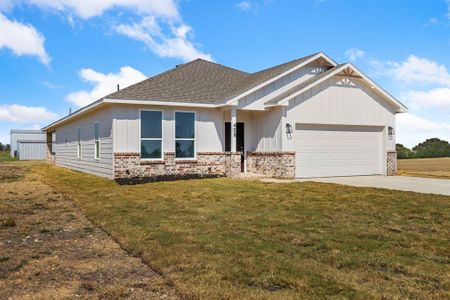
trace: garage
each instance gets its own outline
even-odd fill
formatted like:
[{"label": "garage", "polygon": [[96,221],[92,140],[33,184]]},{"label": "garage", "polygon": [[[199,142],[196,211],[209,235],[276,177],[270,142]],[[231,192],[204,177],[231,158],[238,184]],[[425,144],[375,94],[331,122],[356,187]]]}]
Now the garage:
[{"label": "garage", "polygon": [[297,123],[295,126],[294,143],[295,149],[295,170],[297,178],[323,177],[342,176],[373,175],[383,173],[383,140],[382,138],[383,126],[358,126],[336,125],[312,124],[303,124]]}]

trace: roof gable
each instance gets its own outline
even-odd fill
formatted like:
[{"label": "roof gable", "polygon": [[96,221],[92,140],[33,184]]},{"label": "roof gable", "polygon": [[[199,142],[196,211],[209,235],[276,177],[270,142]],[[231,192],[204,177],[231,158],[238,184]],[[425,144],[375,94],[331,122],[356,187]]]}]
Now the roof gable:
[{"label": "roof gable", "polygon": [[387,102],[398,108],[398,112],[407,112],[407,107],[388,93],[350,63],[345,64],[341,64],[327,70],[313,77],[299,85],[283,93],[278,95],[271,100],[265,103],[268,106],[287,105],[288,101],[312,88],[317,85],[331,77],[336,75],[346,70],[352,73],[352,75],[356,74],[358,76],[383,97]]}]

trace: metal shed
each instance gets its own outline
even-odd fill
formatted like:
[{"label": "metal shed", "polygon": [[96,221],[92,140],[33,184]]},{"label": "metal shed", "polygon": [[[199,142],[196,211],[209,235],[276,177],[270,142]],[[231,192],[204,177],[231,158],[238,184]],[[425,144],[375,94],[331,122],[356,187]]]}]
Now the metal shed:
[{"label": "metal shed", "polygon": [[42,160],[46,159],[46,134],[40,130],[26,130],[12,129],[11,132],[11,156],[16,157],[21,160]]}]

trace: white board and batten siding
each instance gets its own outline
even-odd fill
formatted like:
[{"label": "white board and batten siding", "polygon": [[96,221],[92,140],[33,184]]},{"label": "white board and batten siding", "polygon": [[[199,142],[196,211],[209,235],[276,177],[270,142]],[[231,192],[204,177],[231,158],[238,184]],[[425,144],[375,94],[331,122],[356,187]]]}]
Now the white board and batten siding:
[{"label": "white board and batten siding", "polygon": [[239,99],[238,104],[238,109],[252,110],[265,110],[265,103],[274,92],[283,92],[290,89],[296,85],[301,83],[311,78],[324,70],[320,67],[313,65],[315,64],[310,64],[287,74],[280,78]]},{"label": "white board and batten siding", "polygon": [[[107,107],[76,119],[70,122],[57,127],[56,132],[56,143],[55,156],[57,165],[69,168],[75,170],[109,178],[113,178],[113,154],[112,131],[112,125],[113,121],[111,108]],[[95,145],[94,141],[95,127],[95,122],[99,122],[100,144],[100,158],[96,160],[94,154]],[[81,158],[77,158],[77,130],[79,127],[81,131],[81,137],[82,153]]]},{"label": "white board and batten siding", "polygon": [[372,89],[358,79],[338,76],[329,79],[299,96],[291,100],[283,118],[283,129],[288,122],[294,129],[292,135],[283,135],[283,150],[296,152],[296,177],[317,177],[386,174],[386,152],[395,150],[395,138],[389,139],[386,132],[389,126],[395,128],[395,109],[385,101]]}]

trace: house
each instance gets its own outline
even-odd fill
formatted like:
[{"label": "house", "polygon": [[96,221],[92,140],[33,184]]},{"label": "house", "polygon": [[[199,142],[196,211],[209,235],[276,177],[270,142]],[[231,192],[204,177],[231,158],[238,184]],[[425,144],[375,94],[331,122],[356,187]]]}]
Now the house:
[{"label": "house", "polygon": [[254,73],[248,73],[200,59],[182,65],[111,94],[45,127],[49,143],[53,132],[57,134],[54,154],[49,151],[48,159],[57,165],[118,180],[130,178],[146,178],[151,180],[215,176],[236,176],[244,172],[280,177],[297,178],[383,174],[390,175],[396,172],[395,131],[395,114],[405,112],[407,108],[350,63],[338,64],[323,53],[317,53]]},{"label": "house", "polygon": [[47,156],[46,152],[47,148],[46,143],[47,141],[45,131],[37,130],[12,129],[10,132],[10,142],[11,148],[10,153],[11,157],[15,157],[20,160],[45,160]]}]

